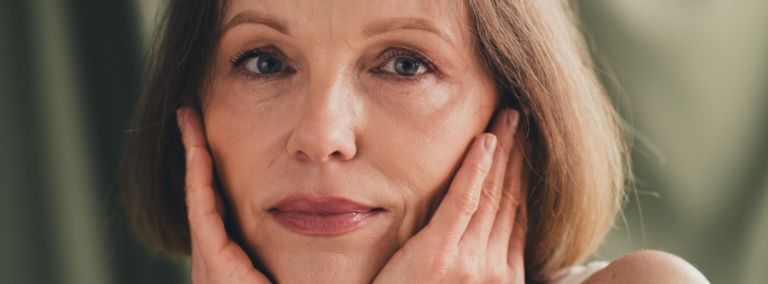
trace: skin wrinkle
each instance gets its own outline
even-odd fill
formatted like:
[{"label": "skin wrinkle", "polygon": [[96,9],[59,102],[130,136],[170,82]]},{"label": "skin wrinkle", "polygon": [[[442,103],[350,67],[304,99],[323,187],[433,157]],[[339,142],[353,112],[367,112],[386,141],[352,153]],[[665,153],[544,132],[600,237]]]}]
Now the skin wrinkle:
[{"label": "skin wrinkle", "polygon": [[275,17],[270,14],[266,13],[262,13],[258,11],[249,11],[246,13],[241,13],[236,16],[225,25],[223,32],[225,34],[232,28],[242,24],[250,22],[257,23],[267,26],[275,30],[288,36],[292,35],[291,31],[287,27],[284,21],[276,20]]},{"label": "skin wrinkle", "polygon": [[362,33],[364,38],[368,38],[379,34],[383,34],[389,32],[407,30],[418,30],[430,32],[438,36],[441,40],[445,41],[455,47],[456,45],[456,40],[452,38],[441,29],[435,26],[431,22],[415,17],[402,17],[397,19],[394,21],[388,20],[379,22],[375,22],[366,27]]},{"label": "skin wrinkle", "polygon": [[[401,208],[403,208],[402,214],[405,216],[412,214],[408,205],[408,200],[413,200],[418,198],[418,194],[414,191],[413,186],[406,185],[404,180],[403,180],[391,175],[387,170],[376,161],[374,160],[371,164],[376,170],[386,175],[388,179],[395,181],[394,186],[401,190],[403,192],[407,192],[408,194],[401,197]],[[423,226],[423,223],[412,224],[411,226],[405,226],[403,220],[400,220],[400,222],[396,224],[392,224],[392,227],[402,227],[398,234],[396,236],[395,243],[401,244],[405,242],[410,236],[414,235],[418,227]]]},{"label": "skin wrinkle", "polygon": [[[290,5],[280,1],[232,1],[224,21],[245,10],[260,11],[282,21],[289,36],[264,26],[248,24],[231,27],[222,37],[212,87],[204,118],[209,143],[229,199],[246,249],[280,282],[366,282],[400,246],[423,226],[456,172],[472,139],[486,128],[497,102],[492,81],[472,53],[471,35],[465,35],[468,19],[456,20],[458,9],[445,8],[430,2],[392,1],[384,3],[358,2],[338,6],[334,3],[303,1]],[[389,210],[385,215],[355,232],[332,238],[309,238],[289,231],[269,219],[266,210],[276,201],[296,192],[340,196],[373,203]],[[272,45],[286,56],[284,62],[294,70],[292,74],[262,81],[247,78],[239,71],[232,71],[229,59],[246,49]],[[418,82],[397,81],[369,71],[393,59],[379,57],[385,49],[403,47],[419,51],[436,64],[439,71],[422,74]],[[417,29],[392,30],[366,39],[360,36],[364,28],[383,19],[423,17],[442,29],[451,41],[443,40],[435,34]],[[329,157],[325,163],[315,159],[339,150],[349,157]],[[308,154],[309,160],[295,156],[300,152]],[[349,271],[337,275],[329,271]]]}]

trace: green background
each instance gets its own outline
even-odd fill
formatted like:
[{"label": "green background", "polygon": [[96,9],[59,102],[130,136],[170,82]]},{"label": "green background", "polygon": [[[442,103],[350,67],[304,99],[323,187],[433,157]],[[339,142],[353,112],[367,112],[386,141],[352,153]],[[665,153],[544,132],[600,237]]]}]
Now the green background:
[{"label": "green background", "polygon": [[[768,67],[768,0],[675,0],[603,1],[578,1],[602,78],[617,107],[636,130],[633,155],[639,190],[631,195],[623,214],[599,251],[595,259],[614,259],[627,252],[645,248],[669,251],[689,260],[714,283],[768,283]],[[129,113],[139,93],[146,49],[160,2],[152,0],[0,0],[0,283],[183,283],[187,280],[184,262],[173,263],[142,248],[127,229],[118,206],[116,164]]]}]

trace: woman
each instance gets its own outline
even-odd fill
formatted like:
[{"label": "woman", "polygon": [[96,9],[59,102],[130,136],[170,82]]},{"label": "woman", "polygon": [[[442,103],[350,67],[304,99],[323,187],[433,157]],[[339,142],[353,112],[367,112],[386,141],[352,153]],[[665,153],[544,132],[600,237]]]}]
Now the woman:
[{"label": "woman", "polygon": [[[683,260],[661,252],[647,251],[628,255],[608,265],[590,265],[588,271],[571,270],[593,252],[609,228],[619,208],[629,168],[617,118],[598,83],[567,4],[562,1],[466,1],[170,1],[144,96],[140,100],[126,157],[126,205],[137,226],[164,251],[191,255],[193,283],[350,283],[557,282],[589,277],[592,282],[707,282],[698,271]],[[177,110],[178,129],[171,124]]]}]

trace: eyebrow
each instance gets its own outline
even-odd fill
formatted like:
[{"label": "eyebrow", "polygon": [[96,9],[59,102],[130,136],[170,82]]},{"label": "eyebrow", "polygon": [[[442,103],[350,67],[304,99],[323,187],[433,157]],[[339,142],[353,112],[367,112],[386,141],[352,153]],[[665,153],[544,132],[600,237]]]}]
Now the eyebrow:
[{"label": "eyebrow", "polygon": [[[363,31],[363,36],[367,38],[373,36],[397,30],[419,30],[429,32],[437,35],[446,41],[450,42],[448,35],[439,29],[431,22],[422,18],[412,17],[397,18],[381,20],[368,25]],[[224,27],[224,34],[228,30],[238,25],[245,24],[259,24],[267,26],[279,32],[290,36],[291,34],[285,22],[269,14],[257,11],[246,11],[238,14],[231,19]]]},{"label": "eyebrow", "polygon": [[257,11],[247,11],[239,13],[235,16],[224,26],[223,30],[224,34],[228,30],[238,25],[245,24],[245,23],[252,24],[259,24],[267,26],[283,34],[290,35],[290,32],[287,28],[287,26],[284,22],[269,14]]},{"label": "eyebrow", "polygon": [[381,20],[370,25],[363,30],[363,36],[368,37],[393,31],[398,30],[419,30],[429,32],[437,35],[443,39],[450,42],[449,37],[442,31],[429,21],[422,18],[409,17],[398,18]]}]

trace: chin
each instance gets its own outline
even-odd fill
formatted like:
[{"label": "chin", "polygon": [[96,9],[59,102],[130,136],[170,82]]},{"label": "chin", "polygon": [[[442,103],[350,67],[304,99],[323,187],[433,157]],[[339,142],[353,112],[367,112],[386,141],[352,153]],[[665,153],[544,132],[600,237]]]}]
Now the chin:
[{"label": "chin", "polygon": [[358,252],[354,253],[325,251],[323,252],[307,252],[299,255],[293,254],[284,254],[276,256],[277,260],[269,269],[271,271],[274,278],[278,283],[371,283],[374,278],[383,265],[387,258],[382,258],[369,254],[372,252]]}]

